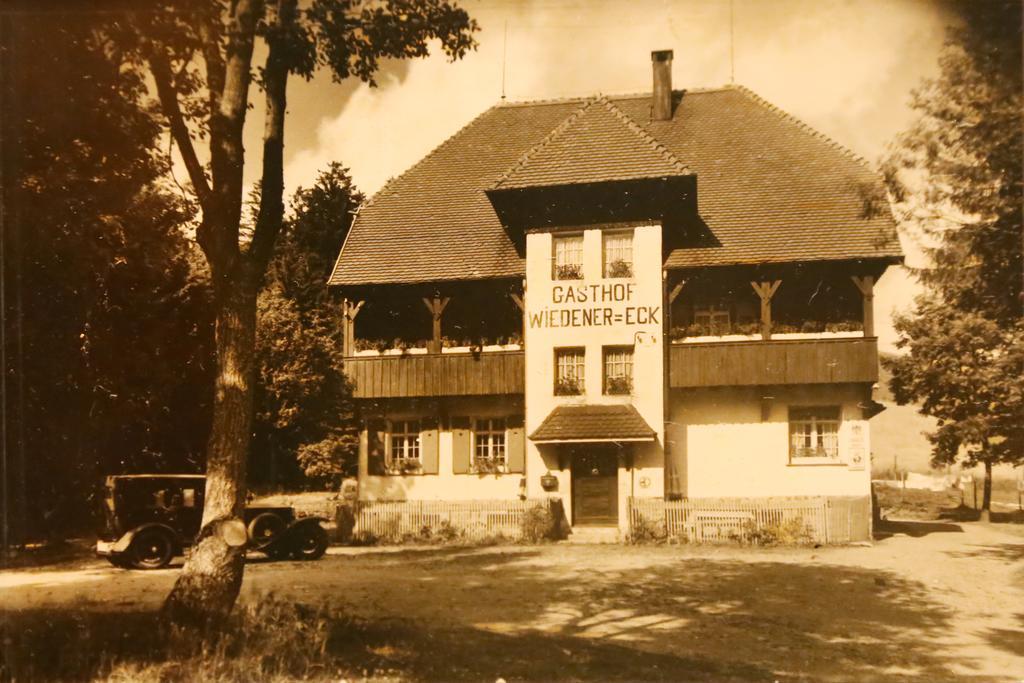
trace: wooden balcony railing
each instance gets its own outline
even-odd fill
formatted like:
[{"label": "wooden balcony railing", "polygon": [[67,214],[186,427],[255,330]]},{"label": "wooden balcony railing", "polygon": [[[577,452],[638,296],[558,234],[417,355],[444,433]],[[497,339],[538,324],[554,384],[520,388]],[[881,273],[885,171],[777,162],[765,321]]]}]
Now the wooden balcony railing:
[{"label": "wooden balcony railing", "polygon": [[344,371],[354,385],[353,394],[355,398],[381,398],[523,394],[525,371],[524,353],[520,351],[496,351],[494,352],[445,354],[441,353],[395,356],[348,357],[344,361]]},{"label": "wooden balcony railing", "polygon": [[670,388],[837,383],[875,383],[878,378],[878,363],[877,340],[873,338],[843,338],[839,339],[789,340],[768,340],[709,343],[675,344],[670,347]]}]

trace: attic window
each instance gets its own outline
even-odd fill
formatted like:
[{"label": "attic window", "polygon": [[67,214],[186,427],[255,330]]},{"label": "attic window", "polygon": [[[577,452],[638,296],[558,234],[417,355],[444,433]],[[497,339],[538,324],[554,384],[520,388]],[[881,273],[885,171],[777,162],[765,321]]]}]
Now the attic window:
[{"label": "attic window", "polygon": [[573,235],[571,236],[557,236],[553,238],[553,269],[552,278],[556,280],[578,280],[583,278],[582,256],[583,252],[583,235]]}]

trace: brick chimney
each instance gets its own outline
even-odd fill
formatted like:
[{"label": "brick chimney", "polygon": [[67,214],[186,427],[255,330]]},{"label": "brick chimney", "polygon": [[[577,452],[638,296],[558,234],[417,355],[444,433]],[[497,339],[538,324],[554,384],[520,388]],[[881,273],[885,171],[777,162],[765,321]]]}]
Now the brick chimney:
[{"label": "brick chimney", "polygon": [[671,49],[651,52],[653,77],[652,111],[651,120],[663,121],[672,119],[672,96],[671,69],[673,54]]}]

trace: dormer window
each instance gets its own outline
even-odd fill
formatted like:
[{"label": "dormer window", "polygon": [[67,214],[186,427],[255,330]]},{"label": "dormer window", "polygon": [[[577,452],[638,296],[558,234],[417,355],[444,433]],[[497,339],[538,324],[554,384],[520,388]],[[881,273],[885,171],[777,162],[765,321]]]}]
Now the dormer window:
[{"label": "dormer window", "polygon": [[633,278],[633,231],[626,232],[611,232],[603,234],[603,269],[605,278]]},{"label": "dormer window", "polygon": [[579,280],[583,278],[583,235],[571,235],[569,236],[554,236],[553,241],[553,272],[552,276],[554,280]]}]

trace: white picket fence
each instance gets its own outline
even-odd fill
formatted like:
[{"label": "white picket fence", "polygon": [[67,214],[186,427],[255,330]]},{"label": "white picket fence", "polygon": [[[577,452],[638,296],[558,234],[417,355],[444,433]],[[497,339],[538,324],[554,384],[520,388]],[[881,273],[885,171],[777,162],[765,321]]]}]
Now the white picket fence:
[{"label": "white picket fence", "polygon": [[397,542],[417,537],[421,538],[442,537],[446,534],[465,540],[475,541],[498,537],[517,540],[521,536],[523,515],[529,508],[547,505],[544,500],[519,500],[418,501],[366,501],[357,503],[354,537],[369,537],[386,542]]},{"label": "white picket fence", "polygon": [[669,501],[658,498],[630,498],[630,529],[634,536],[652,535],[678,539],[698,543],[733,542],[840,543],[868,539],[870,535],[870,498],[833,498],[820,497],[779,497],[730,499],[726,498],[688,499]]}]

